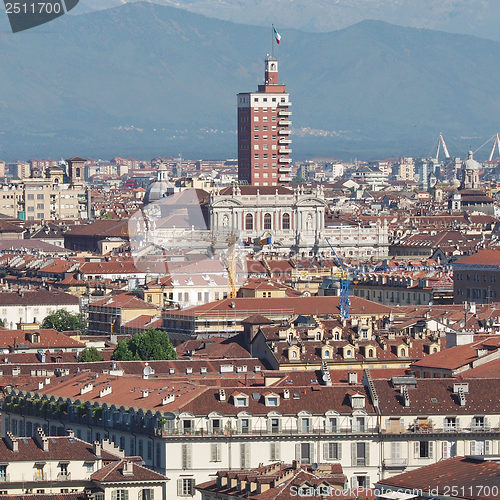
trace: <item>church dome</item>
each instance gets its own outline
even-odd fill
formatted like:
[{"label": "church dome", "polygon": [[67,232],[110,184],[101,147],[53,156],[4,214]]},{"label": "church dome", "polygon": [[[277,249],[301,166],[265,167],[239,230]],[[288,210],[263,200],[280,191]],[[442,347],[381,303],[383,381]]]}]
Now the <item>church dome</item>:
[{"label": "church dome", "polygon": [[144,205],[160,200],[174,193],[174,184],[168,181],[164,180],[158,180],[150,184],[146,191],[144,198]]},{"label": "church dome", "polygon": [[472,151],[469,151],[468,156],[468,157],[463,163],[463,168],[469,170],[480,170],[481,168],[481,164],[475,160],[474,160]]}]

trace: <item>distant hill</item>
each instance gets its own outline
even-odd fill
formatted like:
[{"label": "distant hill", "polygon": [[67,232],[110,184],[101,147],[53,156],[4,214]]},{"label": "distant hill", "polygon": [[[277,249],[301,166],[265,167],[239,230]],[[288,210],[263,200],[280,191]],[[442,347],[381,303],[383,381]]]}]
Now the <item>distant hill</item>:
[{"label": "distant hill", "polygon": [[[0,18],[0,158],[77,154],[107,157],[120,153],[148,157],[158,154],[182,154],[187,157],[234,157],[236,153],[236,92],[254,90],[263,77],[263,58],[270,45],[270,30],[223,21],[164,6],[137,3],[77,16],[65,16],[42,27],[14,35],[8,33],[6,19]],[[444,133],[453,154],[462,154],[470,145],[479,145],[499,128],[500,43],[469,36],[399,27],[381,22],[366,21],[342,30],[328,33],[307,33],[285,29],[279,52],[281,80],[287,84],[293,100],[294,157],[325,155],[365,158],[388,154],[428,154],[439,131]]]},{"label": "distant hill", "polygon": [[[496,40],[500,40],[498,21],[500,17],[500,2],[496,0],[345,0],[338,1],[328,0],[217,0],[151,0],[156,3],[185,9],[191,12],[229,21],[262,26],[269,26],[272,22],[281,28],[293,28],[308,31],[318,31],[327,32],[343,28],[365,20],[379,20],[399,25],[473,35]],[[81,0],[77,12],[105,9],[136,0]]]}]

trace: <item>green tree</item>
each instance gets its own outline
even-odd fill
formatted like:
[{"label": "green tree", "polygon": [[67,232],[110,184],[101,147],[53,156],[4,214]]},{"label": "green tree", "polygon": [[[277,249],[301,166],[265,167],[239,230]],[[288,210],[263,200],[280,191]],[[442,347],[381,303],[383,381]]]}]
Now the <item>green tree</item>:
[{"label": "green tree", "polygon": [[94,347],[89,347],[91,348],[86,348],[82,350],[78,356],[78,361],[81,362],[90,362],[103,361],[104,359],[101,353]]},{"label": "green tree", "polygon": [[85,333],[87,328],[87,324],[83,314],[74,314],[62,309],[50,314],[44,318],[41,326],[45,329],[52,328],[60,332],[74,330],[79,330],[83,333]]},{"label": "green tree", "polygon": [[130,361],[136,359],[133,354],[129,347],[129,339],[127,339],[118,341],[117,345],[113,352],[112,357],[113,360]]},{"label": "green tree", "polygon": [[119,341],[112,355],[112,359],[125,361],[130,360],[154,360],[177,359],[177,353],[166,332],[152,328],[149,328],[142,333],[134,335],[132,338]]}]

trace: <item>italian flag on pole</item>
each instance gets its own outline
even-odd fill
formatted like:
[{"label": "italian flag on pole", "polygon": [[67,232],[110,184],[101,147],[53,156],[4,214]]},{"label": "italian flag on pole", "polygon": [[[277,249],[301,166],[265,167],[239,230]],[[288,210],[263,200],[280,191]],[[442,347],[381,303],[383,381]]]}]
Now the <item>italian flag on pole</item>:
[{"label": "italian flag on pole", "polygon": [[273,25],[274,37],[275,35],[276,42],[278,45],[280,44],[281,36],[280,34]]}]

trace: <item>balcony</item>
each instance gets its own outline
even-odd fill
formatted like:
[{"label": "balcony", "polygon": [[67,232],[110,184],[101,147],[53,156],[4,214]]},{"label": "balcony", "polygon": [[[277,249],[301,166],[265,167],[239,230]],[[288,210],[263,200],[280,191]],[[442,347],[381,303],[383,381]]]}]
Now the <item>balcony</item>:
[{"label": "balcony", "polygon": [[293,179],[289,176],[280,176],[279,178],[279,182],[289,182]]},{"label": "balcony", "polygon": [[3,482],[10,482],[10,475],[8,474],[2,474],[4,475],[0,475],[0,483]]},{"label": "balcony", "polygon": [[281,145],[282,144],[290,144],[293,142],[288,138],[282,138],[277,142]]},{"label": "balcony", "polygon": [[289,102],[280,102],[278,103],[278,107],[286,107],[292,105],[292,102],[288,101]]},{"label": "balcony", "polygon": [[280,110],[278,113],[279,116],[290,116],[292,114],[291,111],[285,110]]},{"label": "balcony", "polygon": [[67,472],[59,472],[57,475],[56,479],[59,481],[67,481],[71,480],[71,473]]},{"label": "balcony", "polygon": [[291,154],[292,150],[288,148],[284,147],[286,148],[281,148],[277,151],[281,154]]},{"label": "balcony", "polygon": [[285,163],[289,164],[292,163],[292,159],[290,158],[286,158],[280,157],[278,161],[280,163]]},{"label": "balcony", "polygon": [[33,476],[33,481],[45,481],[46,479],[46,478],[45,474],[41,473],[42,474],[35,472]]},{"label": "balcony", "polygon": [[[335,428],[334,429],[316,428],[310,427],[308,431],[301,429],[284,429],[277,426],[270,426],[269,428],[257,429],[243,429],[239,431],[235,429],[227,429],[219,434],[227,437],[232,436],[249,436],[247,437],[275,435],[284,436],[298,436],[321,435],[329,436],[365,434],[374,434],[378,433],[378,426],[373,427],[365,426],[359,429]],[[183,432],[173,428],[160,428],[155,429],[156,436],[184,439],[184,436],[202,437],[211,438],[218,435],[203,429],[199,429],[188,432]],[[288,176],[286,179],[291,180]]]},{"label": "balcony", "polygon": [[287,126],[291,125],[291,121],[289,120],[279,120],[278,123],[278,125],[283,126]]},{"label": "balcony", "polygon": [[278,132],[279,135],[289,135],[291,133],[289,129],[279,129]]},{"label": "balcony", "polygon": [[291,171],[291,167],[288,165],[283,165],[279,167],[278,172],[281,173],[290,173]]},{"label": "balcony", "polygon": [[474,423],[474,421],[471,425],[471,427],[470,431],[473,432],[488,432],[491,430],[492,430],[489,424],[483,423]]},{"label": "balcony", "polygon": [[408,459],[404,458],[391,458],[389,459],[384,459],[383,462],[383,467],[387,469],[402,469],[408,466]]}]

